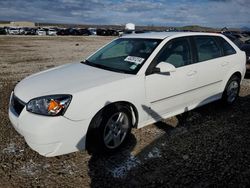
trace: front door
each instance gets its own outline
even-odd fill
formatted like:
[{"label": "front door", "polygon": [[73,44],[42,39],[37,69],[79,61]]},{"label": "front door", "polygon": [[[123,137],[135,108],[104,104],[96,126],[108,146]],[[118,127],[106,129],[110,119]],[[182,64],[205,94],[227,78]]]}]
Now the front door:
[{"label": "front door", "polygon": [[[145,79],[146,95],[149,106],[143,108],[148,112],[149,116],[157,120],[168,114],[173,114],[177,112],[185,111],[185,106],[183,106],[183,101],[191,81],[192,83],[195,79],[196,72],[191,69],[188,65],[193,62],[191,60],[192,55],[191,54],[190,43],[188,38],[182,37],[183,38],[174,39],[168,42],[159,53],[153,61],[154,66],[149,67],[152,71],[147,74]],[[154,67],[161,62],[166,62],[171,64],[176,67],[176,71],[166,74],[158,73],[154,73]]]}]

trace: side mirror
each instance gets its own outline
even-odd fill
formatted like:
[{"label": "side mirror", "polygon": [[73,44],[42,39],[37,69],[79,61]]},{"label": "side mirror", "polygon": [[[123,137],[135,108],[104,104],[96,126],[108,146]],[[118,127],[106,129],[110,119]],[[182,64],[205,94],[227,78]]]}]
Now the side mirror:
[{"label": "side mirror", "polygon": [[166,73],[175,72],[176,71],[176,67],[169,63],[165,62],[161,62],[156,66],[156,70],[157,68],[160,72],[161,73]]}]

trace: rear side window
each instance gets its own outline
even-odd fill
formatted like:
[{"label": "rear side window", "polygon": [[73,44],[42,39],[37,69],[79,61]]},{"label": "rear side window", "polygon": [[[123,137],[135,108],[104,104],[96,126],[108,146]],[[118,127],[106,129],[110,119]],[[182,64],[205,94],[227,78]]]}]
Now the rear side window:
[{"label": "rear side window", "polygon": [[224,56],[231,55],[236,53],[235,49],[223,38],[221,37],[217,37],[217,38],[219,41],[221,45],[223,50],[223,54]]},{"label": "rear side window", "polygon": [[197,36],[199,37],[194,37],[195,42],[196,44],[198,55],[198,61],[200,62],[216,58],[221,57],[221,51],[213,37],[201,36]]}]

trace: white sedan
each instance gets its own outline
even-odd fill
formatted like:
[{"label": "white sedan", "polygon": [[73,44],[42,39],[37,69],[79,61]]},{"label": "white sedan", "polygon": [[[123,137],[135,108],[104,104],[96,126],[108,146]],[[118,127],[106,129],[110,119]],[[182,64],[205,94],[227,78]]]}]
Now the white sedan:
[{"label": "white sedan", "polygon": [[30,147],[44,156],[55,156],[86,149],[91,153],[110,152],[116,151],[125,143],[132,128],[140,128],[150,124],[195,108],[213,101],[221,99],[224,104],[233,104],[238,97],[241,81],[244,77],[245,71],[246,55],[225,36],[218,34],[205,33],[166,32],[162,33],[150,33],[129,35],[116,39],[99,50],[84,61],[78,63],[65,65],[38,73],[30,76],[18,83],[10,97],[9,116],[11,122],[17,131],[23,136]]}]

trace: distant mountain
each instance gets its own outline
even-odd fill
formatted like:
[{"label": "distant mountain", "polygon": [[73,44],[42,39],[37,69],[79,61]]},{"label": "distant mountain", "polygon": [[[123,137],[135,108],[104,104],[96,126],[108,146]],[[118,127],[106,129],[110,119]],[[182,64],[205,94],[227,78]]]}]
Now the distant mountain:
[{"label": "distant mountain", "polygon": [[207,27],[205,27],[197,25],[188,25],[190,26],[179,27],[180,30],[189,31],[205,31],[209,32],[218,31],[218,29]]}]

